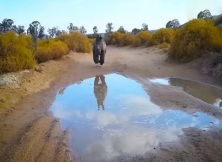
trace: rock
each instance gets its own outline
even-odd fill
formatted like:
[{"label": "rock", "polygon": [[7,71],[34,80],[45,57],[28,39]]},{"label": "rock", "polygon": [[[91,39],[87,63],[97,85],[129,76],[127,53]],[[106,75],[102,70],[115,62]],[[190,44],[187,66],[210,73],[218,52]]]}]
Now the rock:
[{"label": "rock", "polygon": [[20,88],[18,79],[15,75],[11,74],[6,74],[4,75],[0,75],[0,86],[8,86],[12,88],[19,88],[19,86]]},{"label": "rock", "polygon": [[67,146],[65,142],[63,140],[62,145],[63,146],[67,147],[65,146]]},{"label": "rock", "polygon": [[222,74],[222,63],[220,63],[216,65],[212,72],[213,74],[213,76],[221,76]]},{"label": "rock", "polygon": [[1,98],[0,101],[3,103],[5,103],[5,99]]},{"label": "rock", "polygon": [[40,66],[36,65],[34,69],[36,69],[34,70],[41,73],[42,72],[42,68]]}]

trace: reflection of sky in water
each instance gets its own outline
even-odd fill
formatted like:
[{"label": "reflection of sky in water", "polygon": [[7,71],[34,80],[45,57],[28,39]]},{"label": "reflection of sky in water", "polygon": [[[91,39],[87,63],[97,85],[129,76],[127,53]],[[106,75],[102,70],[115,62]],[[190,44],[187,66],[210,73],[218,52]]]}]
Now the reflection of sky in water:
[{"label": "reflection of sky in water", "polygon": [[165,78],[159,79],[161,78],[157,78],[153,79],[150,79],[150,82],[164,85],[169,85],[181,87],[185,90],[184,91],[195,97],[200,99],[204,101],[217,107],[222,109],[222,90],[218,89],[214,87],[203,84],[197,82],[175,78]]},{"label": "reflection of sky in water", "polygon": [[105,75],[105,79],[107,87],[107,94],[104,103],[105,110],[98,108],[97,101],[94,94],[94,78],[85,80],[79,85],[75,84],[70,86],[63,90],[65,93],[58,94],[54,103],[51,108],[55,117],[60,118],[63,130],[70,126],[71,129],[72,147],[77,157],[80,161],[109,161],[113,160],[117,157],[126,155],[130,156],[142,154],[157,146],[159,142],[164,143],[173,142],[177,142],[178,138],[178,135],[182,134],[182,128],[195,127],[207,130],[210,125],[222,127],[222,122],[214,118],[202,113],[197,113],[193,116],[180,111],[170,110],[163,111],[160,107],[150,102],[149,97],[139,84],[134,81],[113,73],[112,75]]}]

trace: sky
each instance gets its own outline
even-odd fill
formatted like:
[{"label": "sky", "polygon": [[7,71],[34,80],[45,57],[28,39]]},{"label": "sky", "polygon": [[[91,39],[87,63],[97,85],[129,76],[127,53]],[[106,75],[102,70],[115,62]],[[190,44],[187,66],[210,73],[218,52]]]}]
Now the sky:
[{"label": "sky", "polygon": [[196,18],[198,13],[206,9],[209,9],[212,15],[218,15],[222,13],[222,0],[151,0],[0,0],[0,22],[5,18],[12,19],[15,25],[23,25],[26,29],[31,22],[38,21],[44,26],[47,32],[48,28],[57,27],[62,30],[67,30],[67,26],[71,23],[78,27],[83,26],[87,29],[87,34],[93,33],[93,27],[97,26],[99,33],[104,33],[106,29],[106,24],[110,22],[113,23],[114,30],[118,30],[121,25],[128,31],[132,31],[133,28],[141,28],[143,23],[149,24],[148,25],[149,30],[154,30],[165,27],[167,22],[174,19],[178,19],[181,25],[182,24],[192,19]]}]

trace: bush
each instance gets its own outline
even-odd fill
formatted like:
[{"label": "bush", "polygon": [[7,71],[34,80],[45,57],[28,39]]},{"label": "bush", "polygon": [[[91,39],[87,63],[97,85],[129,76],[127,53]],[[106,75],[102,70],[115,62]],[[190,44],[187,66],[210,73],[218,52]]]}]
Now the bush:
[{"label": "bush", "polygon": [[172,41],[175,35],[175,30],[170,28],[164,29],[166,28],[164,28],[157,30],[153,35],[152,40],[156,42],[158,43],[156,44],[161,44],[165,42],[170,44]]},{"label": "bush", "polygon": [[125,33],[115,32],[110,34],[109,34],[105,36],[104,40],[105,40],[107,45],[113,44],[112,45],[124,46],[131,45],[133,41],[133,36],[129,33]]},{"label": "bush", "polygon": [[157,40],[152,38],[150,41],[148,41],[146,45],[147,45],[147,47],[158,45],[159,43]]},{"label": "bush", "polygon": [[120,45],[121,39],[123,34],[119,32],[115,32],[113,33],[107,34],[104,38],[105,41],[107,45]]},{"label": "bush", "polygon": [[111,44],[115,45],[119,45],[121,40],[122,35],[123,34],[119,32],[115,32],[110,35],[111,39]]},{"label": "bush", "polygon": [[55,39],[58,40],[59,40],[67,44],[67,47],[68,45],[69,50],[77,52],[81,52],[85,53],[83,52],[90,53],[91,51],[91,44],[88,38],[80,33],[81,32],[72,32],[69,34],[61,34]]},{"label": "bush", "polygon": [[141,41],[139,37],[134,37],[133,41],[133,45],[132,43],[133,47],[137,47],[141,46]]},{"label": "bush", "polygon": [[24,69],[30,69],[34,67],[35,66],[35,62],[33,52],[34,47],[30,36],[23,35],[19,36],[16,36],[15,32],[11,31],[0,35],[0,74],[9,72],[13,72],[18,71]]},{"label": "bush", "polygon": [[120,46],[124,46],[131,45],[133,41],[133,36],[129,33],[125,33],[124,35],[123,33],[120,41]]},{"label": "bush", "polygon": [[112,34],[106,34],[104,38],[105,41],[107,45],[111,45],[111,39],[110,35]]},{"label": "bush", "polygon": [[187,24],[183,29],[176,31],[175,37],[171,44],[171,46],[169,52],[169,56],[174,59],[184,62],[190,61],[201,56],[205,51],[220,51],[222,48],[222,34],[219,27],[216,27],[209,24],[206,20],[199,19],[195,19],[191,21],[187,23]]},{"label": "bush", "polygon": [[95,38],[89,38],[89,41],[92,45],[95,41]]},{"label": "bush", "polygon": [[50,40],[39,40],[38,42],[38,46],[35,57],[38,63],[46,62],[47,61],[52,59],[56,59],[60,58],[64,55],[68,53],[68,46],[64,43],[60,41],[56,41],[52,39],[48,39]]},{"label": "bush", "polygon": [[142,31],[138,33],[135,37],[136,39],[137,37],[136,42],[138,38],[139,39],[140,39],[141,44],[144,44],[150,41],[152,37],[152,34],[150,32],[146,31]]},{"label": "bush", "polygon": [[160,46],[161,49],[168,48],[169,45],[167,44],[169,43],[163,42]]}]

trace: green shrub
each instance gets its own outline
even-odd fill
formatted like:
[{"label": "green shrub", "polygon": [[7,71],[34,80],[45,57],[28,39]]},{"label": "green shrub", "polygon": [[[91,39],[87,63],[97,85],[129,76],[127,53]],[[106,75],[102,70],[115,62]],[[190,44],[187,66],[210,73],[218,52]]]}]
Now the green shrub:
[{"label": "green shrub", "polygon": [[184,62],[190,61],[201,56],[205,51],[220,51],[222,48],[222,34],[220,31],[220,27],[216,27],[211,25],[205,20],[199,19],[195,19],[189,22],[188,22],[186,26],[180,30],[176,31],[175,37],[172,42],[169,51],[169,57]]},{"label": "green shrub", "polygon": [[170,28],[164,29],[166,28],[162,28],[158,30],[153,34],[152,40],[156,42],[158,43],[156,44],[161,44],[165,42],[167,43],[171,43],[173,39],[175,34],[175,30]]},{"label": "green shrub", "polygon": [[52,39],[48,39],[50,40],[39,40],[38,43],[38,47],[36,52],[35,57],[38,63],[46,62],[47,61],[52,59],[56,59],[60,58],[64,55],[68,53],[68,46],[64,43],[60,41],[56,41]]},{"label": "green shrub", "polygon": [[91,51],[91,44],[88,38],[80,33],[81,32],[72,32],[69,34],[61,34],[55,39],[58,40],[59,40],[67,44],[67,45],[69,49],[69,50],[77,52],[90,53]]},{"label": "green shrub", "polygon": [[0,74],[9,72],[13,72],[18,71],[24,69],[30,69],[34,67],[35,66],[35,62],[33,52],[34,47],[30,36],[23,35],[19,36],[15,36],[17,35],[12,31],[5,33],[0,35]]}]

